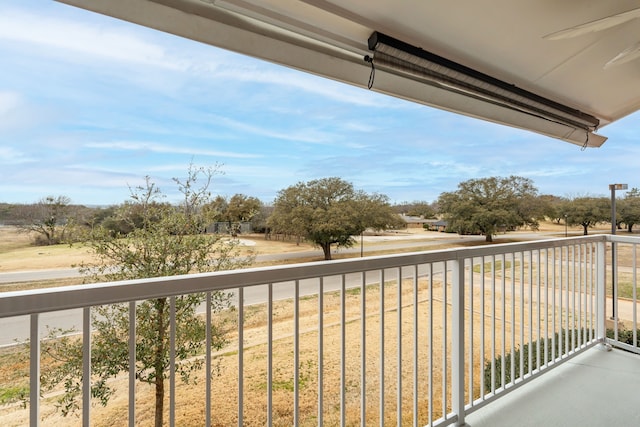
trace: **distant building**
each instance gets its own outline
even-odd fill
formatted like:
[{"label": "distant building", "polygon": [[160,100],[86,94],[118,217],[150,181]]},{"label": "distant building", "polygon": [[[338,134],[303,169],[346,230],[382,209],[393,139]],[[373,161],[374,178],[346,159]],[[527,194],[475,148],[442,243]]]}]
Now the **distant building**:
[{"label": "distant building", "polygon": [[[215,222],[206,227],[205,232],[215,234],[232,234],[232,231],[230,227],[228,222]],[[250,222],[243,222],[239,223],[233,223],[233,225],[237,227],[236,229],[238,234],[243,234],[252,233],[252,227]]]},{"label": "distant building", "polygon": [[445,232],[448,224],[447,221],[443,220],[439,219],[441,220],[427,220],[425,228],[426,228],[431,231],[434,231]]}]

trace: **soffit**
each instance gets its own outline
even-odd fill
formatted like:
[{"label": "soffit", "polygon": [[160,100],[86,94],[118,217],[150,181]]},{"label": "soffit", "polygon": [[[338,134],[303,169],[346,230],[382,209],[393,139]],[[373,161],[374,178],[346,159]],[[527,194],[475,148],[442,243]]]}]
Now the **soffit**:
[{"label": "soffit", "polygon": [[[362,59],[368,53],[367,40],[373,31],[378,31],[529,91],[597,117],[602,127],[638,110],[640,106],[640,59],[604,69],[606,64],[619,53],[640,42],[640,19],[630,19],[611,27],[570,38],[549,41],[544,35],[640,7],[636,1],[620,0],[613,2],[567,0],[482,0],[458,2],[447,0],[339,0],[109,0],[61,0],[67,3],[160,30],[362,87],[366,87],[371,69]],[[420,103],[491,121],[530,130],[578,144],[586,142],[584,133],[528,117],[433,88],[407,78],[383,71],[378,73],[372,89]],[[590,145],[598,145],[605,140],[591,137]]]}]

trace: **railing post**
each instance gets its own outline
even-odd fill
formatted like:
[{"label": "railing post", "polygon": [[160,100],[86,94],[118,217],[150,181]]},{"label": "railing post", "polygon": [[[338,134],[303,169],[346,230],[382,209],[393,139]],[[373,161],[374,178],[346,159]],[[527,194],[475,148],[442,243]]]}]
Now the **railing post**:
[{"label": "railing post", "polygon": [[597,339],[602,345],[606,345],[606,291],[605,286],[606,270],[605,241],[602,240],[597,243],[597,265],[596,294],[597,308],[596,331],[596,335]]},{"label": "railing post", "polygon": [[455,415],[457,415],[457,426],[465,426],[465,371],[464,358],[465,350],[464,315],[465,311],[464,306],[464,258],[453,260],[452,277],[453,281],[452,298],[452,370],[452,408]]},{"label": "railing post", "polygon": [[40,349],[41,345],[40,340],[39,314],[35,313],[30,315],[30,389],[29,393],[30,417],[30,427],[40,427]]}]

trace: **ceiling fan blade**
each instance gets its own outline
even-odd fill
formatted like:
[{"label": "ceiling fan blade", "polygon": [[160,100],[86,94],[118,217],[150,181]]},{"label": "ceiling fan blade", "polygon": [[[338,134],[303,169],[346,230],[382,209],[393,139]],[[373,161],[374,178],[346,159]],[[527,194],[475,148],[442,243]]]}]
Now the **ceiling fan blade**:
[{"label": "ceiling fan blade", "polygon": [[622,64],[636,59],[640,57],[640,42],[639,42],[621,52],[615,57],[606,63],[603,68],[606,69],[610,67]]},{"label": "ceiling fan blade", "polygon": [[629,11],[603,18],[586,23],[573,27],[543,36],[544,39],[551,40],[556,40],[576,37],[593,32],[601,31],[624,23],[637,18],[640,18],[640,7]]}]

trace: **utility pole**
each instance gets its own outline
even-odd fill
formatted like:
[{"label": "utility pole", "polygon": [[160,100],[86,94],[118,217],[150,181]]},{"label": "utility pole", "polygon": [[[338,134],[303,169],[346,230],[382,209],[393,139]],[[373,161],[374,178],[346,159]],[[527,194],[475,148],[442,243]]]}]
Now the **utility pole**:
[{"label": "utility pole", "polygon": [[[617,314],[616,310],[617,304],[617,281],[616,272],[617,268],[616,263],[616,242],[612,240],[611,246],[612,272],[611,276],[612,280],[612,314],[611,319],[615,321],[617,320]],[[611,192],[611,234],[616,235],[616,207],[615,190],[626,190],[629,186],[626,184],[610,184],[609,188]]]}]

